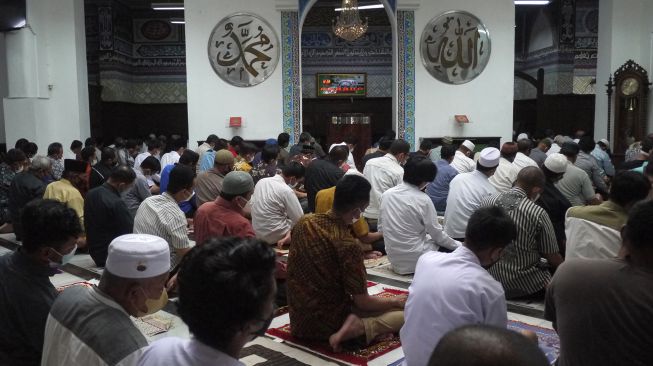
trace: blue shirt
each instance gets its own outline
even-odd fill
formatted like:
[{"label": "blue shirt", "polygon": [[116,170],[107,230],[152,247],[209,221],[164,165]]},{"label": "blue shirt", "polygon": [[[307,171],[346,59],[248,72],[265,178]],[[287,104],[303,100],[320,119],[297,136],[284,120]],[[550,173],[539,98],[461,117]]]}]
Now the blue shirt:
[{"label": "blue shirt", "polygon": [[591,154],[596,160],[599,166],[607,176],[615,176],[615,169],[608,154],[603,150],[597,144],[595,148],[591,153]]},{"label": "blue shirt", "polygon": [[437,167],[437,174],[435,179],[427,186],[426,192],[433,202],[436,210],[439,214],[445,213],[448,194],[451,180],[458,174],[458,171],[445,160],[439,160],[435,163]]},{"label": "blue shirt", "polygon": [[171,165],[167,165],[162,171],[160,175],[160,193],[162,194],[167,191],[167,187],[171,170],[177,165],[175,164]]},{"label": "blue shirt", "polygon": [[215,155],[215,151],[211,150],[208,150],[203,156],[202,161],[201,159],[199,170],[200,172],[204,172],[210,170],[214,165]]}]

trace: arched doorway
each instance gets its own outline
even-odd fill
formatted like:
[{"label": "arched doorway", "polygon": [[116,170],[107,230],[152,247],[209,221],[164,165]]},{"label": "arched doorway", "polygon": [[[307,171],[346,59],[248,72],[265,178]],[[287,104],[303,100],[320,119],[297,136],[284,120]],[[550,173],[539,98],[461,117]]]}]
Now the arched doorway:
[{"label": "arched doorway", "polygon": [[[327,133],[327,117],[324,109],[326,105],[334,112],[350,113],[359,110],[376,110],[376,118],[372,118],[371,135],[369,141],[374,142],[389,128],[397,132],[403,132],[398,123],[398,100],[397,19],[393,2],[388,0],[359,1],[359,6],[375,4],[383,5],[383,9],[367,10],[360,10],[360,18],[370,17],[368,32],[361,40],[350,42],[338,39],[331,31],[331,21],[335,16],[334,9],[340,7],[341,0],[310,0],[300,3],[299,22],[299,38],[303,40],[299,46],[299,84],[301,129],[309,131],[322,140],[323,145],[337,141],[326,141]],[[366,86],[367,92],[366,97],[331,98],[318,95],[318,75],[322,72],[333,74],[343,73],[366,74],[367,78]],[[338,46],[329,49],[326,43],[332,41]],[[360,155],[367,148],[362,146],[356,149]],[[387,52],[387,62],[383,64],[383,51]],[[320,49],[319,42],[325,42],[324,47]],[[336,53],[341,53],[342,57],[335,57]],[[330,65],[327,58],[333,61]]]}]

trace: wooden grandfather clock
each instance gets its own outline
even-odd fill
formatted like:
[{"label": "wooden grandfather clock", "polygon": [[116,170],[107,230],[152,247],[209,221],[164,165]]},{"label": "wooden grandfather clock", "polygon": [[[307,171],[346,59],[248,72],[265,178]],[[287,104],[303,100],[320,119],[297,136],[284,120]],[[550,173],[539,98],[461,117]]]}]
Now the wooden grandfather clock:
[{"label": "wooden grandfather clock", "polygon": [[[632,142],[640,141],[647,135],[648,115],[648,94],[651,83],[649,81],[647,71],[632,60],[628,60],[625,64],[618,69],[614,74],[614,80],[610,79],[608,85],[608,95],[609,99],[608,110],[608,118],[610,118],[610,109],[614,107],[614,143],[613,151],[616,155],[623,156],[624,152]],[[614,105],[610,100],[614,89]],[[610,122],[608,119],[608,136],[610,136]]]}]

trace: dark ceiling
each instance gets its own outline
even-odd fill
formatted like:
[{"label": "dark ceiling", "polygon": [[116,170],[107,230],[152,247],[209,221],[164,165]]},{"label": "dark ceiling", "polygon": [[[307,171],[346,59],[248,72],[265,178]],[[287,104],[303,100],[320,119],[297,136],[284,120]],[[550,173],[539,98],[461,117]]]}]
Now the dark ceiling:
[{"label": "dark ceiling", "polygon": [[[318,0],[312,8],[310,9],[304,22],[304,26],[331,26],[334,18],[340,13],[333,9],[341,7],[342,3],[341,1],[331,0]],[[390,26],[390,22],[386,10],[382,8],[378,9],[367,9],[358,11],[363,22],[368,17],[368,25],[373,26]],[[359,1],[359,6],[377,4],[380,2],[373,0],[371,1]]]}]

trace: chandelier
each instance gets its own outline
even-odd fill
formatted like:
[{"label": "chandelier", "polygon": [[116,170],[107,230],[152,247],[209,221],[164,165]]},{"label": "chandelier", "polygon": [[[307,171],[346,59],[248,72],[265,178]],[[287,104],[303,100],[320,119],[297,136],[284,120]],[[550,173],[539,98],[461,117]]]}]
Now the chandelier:
[{"label": "chandelier", "polygon": [[333,22],[333,31],[338,37],[351,42],[361,37],[367,31],[368,25],[368,21],[367,17],[364,24],[359,15],[357,0],[342,0],[342,9],[341,13]]}]

